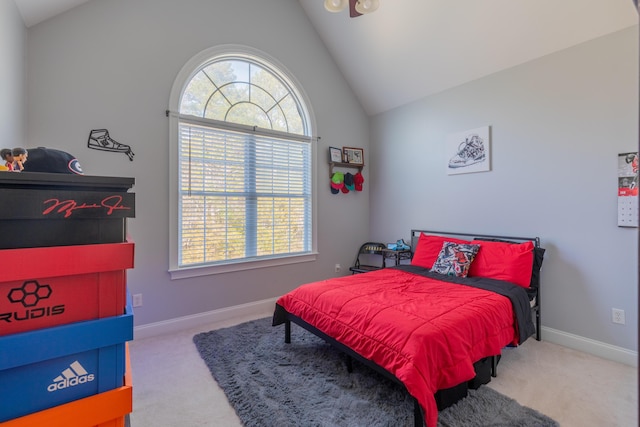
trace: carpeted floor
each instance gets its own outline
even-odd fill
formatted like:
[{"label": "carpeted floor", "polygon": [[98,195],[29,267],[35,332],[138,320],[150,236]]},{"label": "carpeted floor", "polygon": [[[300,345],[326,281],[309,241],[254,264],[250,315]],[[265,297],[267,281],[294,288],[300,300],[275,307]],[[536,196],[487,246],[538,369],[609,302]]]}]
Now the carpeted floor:
[{"label": "carpeted floor", "polygon": [[[607,360],[546,341],[543,330],[543,341],[527,340],[522,347],[505,349],[499,367],[498,377],[492,379],[488,387],[515,399],[522,404],[542,412],[557,420],[561,426],[600,427],[605,426],[638,427],[638,368]],[[146,338],[137,337],[130,345],[133,381],[133,412],[131,416],[131,427],[244,427],[222,390],[212,376],[193,343],[194,334],[231,326],[272,315],[272,308],[263,311],[251,313]]]},{"label": "carpeted floor", "polygon": [[[384,378],[363,365],[354,363],[354,372],[350,374],[345,369],[345,357],[322,340],[294,325],[292,329],[292,344],[285,344],[283,327],[272,327],[270,317],[247,322],[231,327],[198,334],[194,338],[197,349],[244,424],[252,426],[413,426],[413,401],[402,387]],[[557,426],[556,422],[535,410],[525,407],[485,386],[476,391],[470,391],[470,396],[439,414],[439,426]]]}]

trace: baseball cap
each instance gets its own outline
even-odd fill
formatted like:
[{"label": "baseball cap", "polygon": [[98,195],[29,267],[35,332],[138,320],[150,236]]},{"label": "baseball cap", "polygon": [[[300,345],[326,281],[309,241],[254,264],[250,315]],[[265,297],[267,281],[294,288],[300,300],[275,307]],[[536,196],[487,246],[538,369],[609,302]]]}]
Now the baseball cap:
[{"label": "baseball cap", "polygon": [[361,173],[362,172],[359,172],[355,174],[353,178],[355,190],[358,191],[362,191],[362,185],[364,181],[364,179]]},{"label": "baseball cap", "polygon": [[83,171],[77,159],[72,155],[66,152],[60,150],[42,147],[28,149],[28,161],[24,163],[24,168],[23,172],[35,172],[58,173],[84,175]]},{"label": "baseball cap", "polygon": [[342,184],[344,181],[344,174],[341,172],[334,172],[332,176],[331,181],[336,184]]},{"label": "baseball cap", "polygon": [[347,189],[351,191],[355,191],[354,176],[350,173],[346,173],[344,177],[344,183]]},{"label": "baseball cap", "polygon": [[344,188],[344,174],[340,172],[336,172],[332,175],[331,179],[331,183],[330,186],[332,194],[338,194],[340,190]]}]

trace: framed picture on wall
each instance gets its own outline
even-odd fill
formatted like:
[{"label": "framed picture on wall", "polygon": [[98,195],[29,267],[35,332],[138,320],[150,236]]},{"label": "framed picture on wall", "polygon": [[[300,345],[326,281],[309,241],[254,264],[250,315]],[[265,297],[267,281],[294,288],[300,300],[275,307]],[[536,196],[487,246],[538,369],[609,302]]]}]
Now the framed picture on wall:
[{"label": "framed picture on wall", "polygon": [[343,153],[346,164],[347,163],[359,165],[364,165],[364,156],[362,148],[348,147],[343,147]]},{"label": "framed picture on wall", "polygon": [[490,126],[487,126],[454,133],[448,135],[446,145],[446,151],[447,173],[448,175],[478,172],[490,171]]},{"label": "framed picture on wall", "polygon": [[342,156],[342,150],[339,148],[333,147],[329,147],[330,161],[333,162],[341,162],[343,161]]}]

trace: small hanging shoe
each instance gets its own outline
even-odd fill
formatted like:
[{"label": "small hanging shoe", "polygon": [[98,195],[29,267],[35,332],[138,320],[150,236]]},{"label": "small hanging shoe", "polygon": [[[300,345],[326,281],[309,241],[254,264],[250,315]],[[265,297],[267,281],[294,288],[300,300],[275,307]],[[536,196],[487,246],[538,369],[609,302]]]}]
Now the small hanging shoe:
[{"label": "small hanging shoe", "polygon": [[119,143],[111,138],[107,129],[95,129],[90,132],[88,143],[88,147],[104,151],[119,152],[123,152],[129,157],[130,161],[133,161],[133,156],[135,155],[129,145]]}]

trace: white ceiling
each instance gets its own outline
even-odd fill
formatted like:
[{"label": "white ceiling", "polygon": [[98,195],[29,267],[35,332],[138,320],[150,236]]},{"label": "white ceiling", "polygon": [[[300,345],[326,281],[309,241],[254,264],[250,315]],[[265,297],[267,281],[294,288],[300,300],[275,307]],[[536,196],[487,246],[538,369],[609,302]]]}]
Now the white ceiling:
[{"label": "white ceiling", "polygon": [[26,26],[30,27],[81,4],[85,3],[90,0],[14,0],[22,16]]},{"label": "white ceiling", "polygon": [[[638,17],[632,0],[380,0],[380,7],[376,12],[351,19],[347,10],[337,13],[328,13],[323,6],[323,0],[298,0],[368,114],[376,114],[430,95],[569,47],[638,24]],[[27,27],[31,26],[90,0],[15,0]]]},{"label": "white ceiling", "polygon": [[638,17],[632,0],[380,0],[380,9],[370,14],[350,19],[347,10],[336,14],[324,11],[323,0],[298,0],[301,4],[368,114],[375,114],[496,72],[636,24]]}]

